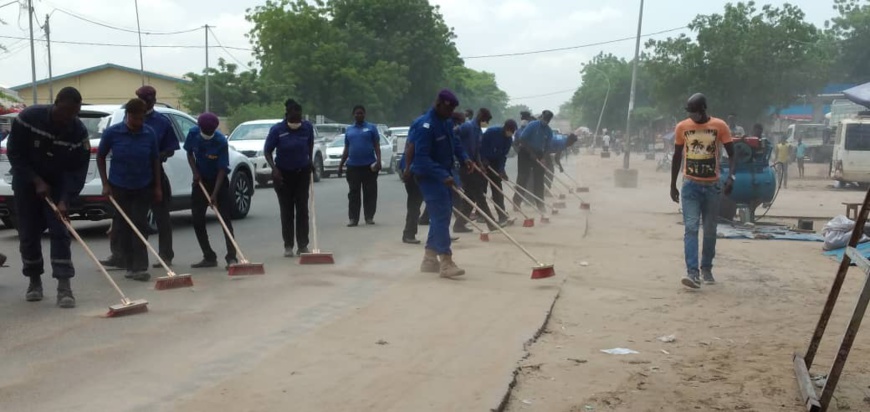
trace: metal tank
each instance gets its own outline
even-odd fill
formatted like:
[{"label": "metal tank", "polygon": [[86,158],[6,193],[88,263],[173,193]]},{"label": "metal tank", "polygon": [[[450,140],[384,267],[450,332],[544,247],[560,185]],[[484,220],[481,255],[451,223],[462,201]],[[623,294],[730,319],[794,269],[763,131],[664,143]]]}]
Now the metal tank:
[{"label": "metal tank", "polygon": [[[778,187],[777,173],[770,165],[769,161],[773,146],[767,139],[760,139],[755,137],[734,138],[734,149],[736,161],[735,179],[732,192],[727,198],[723,193],[723,200],[719,214],[726,219],[733,219],[738,209],[744,208],[748,210],[748,217],[740,220],[755,221],[755,209],[761,205],[770,206],[776,196]],[[723,186],[730,173],[728,160],[723,158],[720,163],[721,173],[721,182]]]}]

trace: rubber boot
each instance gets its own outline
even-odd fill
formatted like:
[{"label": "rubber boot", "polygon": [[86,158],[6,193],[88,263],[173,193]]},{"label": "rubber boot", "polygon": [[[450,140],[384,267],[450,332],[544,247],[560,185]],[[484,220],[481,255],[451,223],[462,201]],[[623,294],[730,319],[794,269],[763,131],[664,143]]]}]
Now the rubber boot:
[{"label": "rubber boot", "polygon": [[426,273],[439,273],[440,267],[437,255],[435,251],[429,249],[425,249],[425,253],[421,266],[420,271]]},{"label": "rubber boot", "polygon": [[43,289],[41,280],[41,276],[31,276],[29,286],[26,293],[26,301],[31,302],[35,302],[43,300]]},{"label": "rubber boot", "polygon": [[70,282],[70,278],[58,278],[57,297],[57,306],[61,308],[73,308],[77,305],[71,289]]},{"label": "rubber boot", "polygon": [[439,255],[440,261],[440,276],[443,278],[453,278],[461,276],[465,274],[465,270],[458,267],[453,261],[451,255]]}]

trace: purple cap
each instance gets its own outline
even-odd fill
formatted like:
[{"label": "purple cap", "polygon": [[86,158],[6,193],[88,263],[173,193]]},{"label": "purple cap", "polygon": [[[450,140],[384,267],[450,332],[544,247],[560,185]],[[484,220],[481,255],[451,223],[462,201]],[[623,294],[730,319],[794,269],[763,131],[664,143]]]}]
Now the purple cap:
[{"label": "purple cap", "polygon": [[216,130],[220,122],[218,117],[213,113],[208,112],[201,114],[198,118],[197,123],[201,130],[206,131],[212,131]]},{"label": "purple cap", "polygon": [[459,105],[459,101],[453,92],[448,89],[444,89],[439,92],[438,96],[438,100],[443,101],[455,107]]},{"label": "purple cap", "polygon": [[155,88],[149,85],[140,87],[136,90],[135,94],[140,98],[144,100],[148,100],[148,98],[155,99],[157,93]]}]

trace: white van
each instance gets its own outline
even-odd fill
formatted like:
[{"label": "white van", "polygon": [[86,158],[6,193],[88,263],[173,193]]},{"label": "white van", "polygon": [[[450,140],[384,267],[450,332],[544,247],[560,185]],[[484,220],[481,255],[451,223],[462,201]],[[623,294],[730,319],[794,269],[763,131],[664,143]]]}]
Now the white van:
[{"label": "white van", "polygon": [[835,180],[846,183],[870,183],[870,116],[866,112],[854,118],[843,119],[837,129],[834,146],[831,173],[831,177]]}]

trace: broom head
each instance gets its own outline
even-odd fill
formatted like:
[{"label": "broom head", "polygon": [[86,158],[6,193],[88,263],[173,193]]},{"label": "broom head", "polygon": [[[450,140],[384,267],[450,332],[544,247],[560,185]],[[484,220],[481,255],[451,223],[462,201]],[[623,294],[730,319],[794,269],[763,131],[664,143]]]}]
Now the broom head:
[{"label": "broom head", "polygon": [[591,203],[581,202],[580,207],[581,210],[590,210],[591,208]]},{"label": "broom head", "polygon": [[559,209],[563,209],[567,207],[567,206],[566,202],[562,201],[558,201],[560,202],[554,202],[553,204],[553,208]]},{"label": "broom head", "polygon": [[489,236],[489,232],[481,232],[480,235],[480,240],[484,242],[489,242],[490,240]]},{"label": "broom head", "polygon": [[549,217],[545,216],[542,216],[540,217],[541,223],[550,223],[550,221]]},{"label": "broom head", "polygon": [[110,306],[106,317],[117,317],[143,313],[148,311],[148,302],[145,300],[134,300],[127,303],[123,303]]},{"label": "broom head", "polygon": [[156,290],[163,290],[180,288],[189,287],[193,287],[193,282],[192,278],[190,274],[185,274],[179,275],[175,274],[171,274],[164,277],[161,277],[156,280],[155,287]]},{"label": "broom head", "polygon": [[531,275],[531,279],[535,280],[549,278],[555,276],[554,265],[542,265],[537,266],[533,267]]},{"label": "broom head", "polygon": [[535,218],[528,218],[524,220],[523,225],[524,228],[529,228],[534,227],[535,220],[533,219]]},{"label": "broom head", "polygon": [[587,187],[580,187],[578,186],[576,190],[577,190],[578,193],[587,193],[591,190]]},{"label": "broom head", "polygon": [[229,265],[228,270],[228,275],[231,276],[264,275],[265,273],[264,265],[260,263],[241,262]]},{"label": "broom head", "polygon": [[299,264],[334,264],[334,258],[332,253],[323,252],[315,250],[311,253],[304,253],[300,255]]}]

